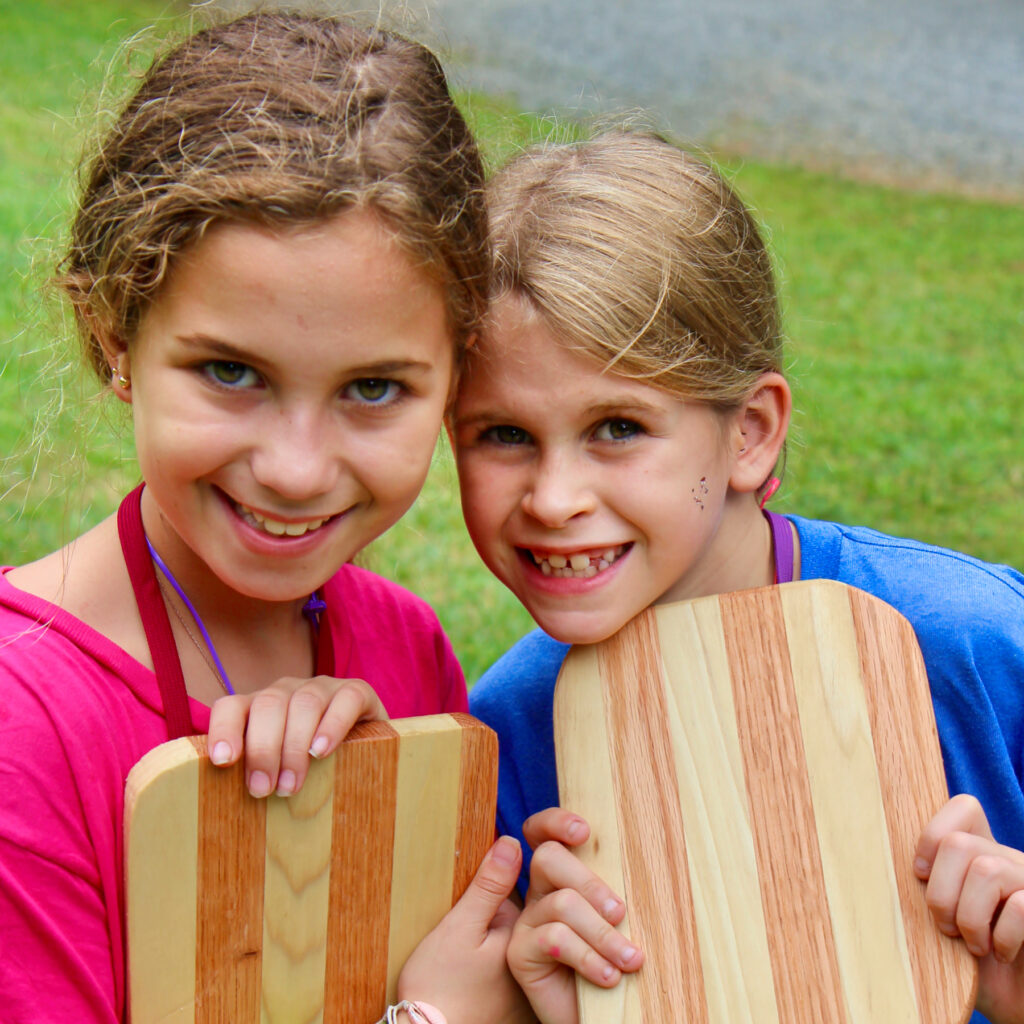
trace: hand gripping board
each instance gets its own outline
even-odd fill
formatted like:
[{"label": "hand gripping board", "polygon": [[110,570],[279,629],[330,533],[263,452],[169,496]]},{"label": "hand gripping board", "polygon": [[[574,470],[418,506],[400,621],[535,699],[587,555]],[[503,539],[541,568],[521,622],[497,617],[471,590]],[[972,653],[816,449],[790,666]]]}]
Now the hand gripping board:
[{"label": "hand gripping board", "polygon": [[376,1020],[394,998],[398,973],[410,952],[462,893],[494,838],[497,761],[497,736],[469,715],[453,714],[358,725],[330,759],[313,763],[303,789],[295,797],[255,800],[245,792],[243,767],[213,768],[205,753],[205,736],[176,740],[151,750],[130,772],[126,790],[125,855],[130,1021],[135,1024],[292,1024],[316,1021],[326,1024],[363,1024]]},{"label": "hand gripping board", "polygon": [[919,831],[948,798],[926,675],[913,629],[893,608],[862,592],[833,581],[809,581],[652,607],[602,644],[572,648],[557,683],[554,708],[561,804],[588,819],[593,833],[579,855],[626,900],[628,918],[623,927],[646,951],[643,969],[611,991],[578,981],[581,1024],[653,1024],[673,1020],[704,1024],[959,1024],[971,1014],[977,970],[963,943],[941,936],[925,905],[924,887],[911,870]]}]

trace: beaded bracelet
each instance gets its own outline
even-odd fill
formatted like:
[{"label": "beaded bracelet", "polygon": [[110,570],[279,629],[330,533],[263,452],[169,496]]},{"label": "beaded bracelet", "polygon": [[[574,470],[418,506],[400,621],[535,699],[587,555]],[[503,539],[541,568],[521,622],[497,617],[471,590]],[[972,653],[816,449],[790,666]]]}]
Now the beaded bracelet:
[{"label": "beaded bracelet", "polygon": [[389,1006],[384,1016],[376,1024],[398,1024],[398,1013],[404,1010],[408,1015],[413,1024],[447,1024],[446,1018],[440,1010],[429,1004],[404,1000],[399,1003]]}]

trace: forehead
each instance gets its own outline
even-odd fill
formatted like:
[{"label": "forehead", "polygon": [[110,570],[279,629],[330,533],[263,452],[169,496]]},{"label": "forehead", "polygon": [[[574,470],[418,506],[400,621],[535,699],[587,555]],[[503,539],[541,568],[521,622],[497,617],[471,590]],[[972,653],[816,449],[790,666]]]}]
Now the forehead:
[{"label": "forehead", "polygon": [[680,400],[665,390],[610,370],[598,357],[582,349],[550,326],[543,316],[525,299],[512,295],[496,299],[489,316],[487,327],[470,353],[462,376],[456,406],[457,416],[475,415],[490,405],[498,405],[518,413],[546,410],[553,415],[557,409],[620,404],[664,407]]}]

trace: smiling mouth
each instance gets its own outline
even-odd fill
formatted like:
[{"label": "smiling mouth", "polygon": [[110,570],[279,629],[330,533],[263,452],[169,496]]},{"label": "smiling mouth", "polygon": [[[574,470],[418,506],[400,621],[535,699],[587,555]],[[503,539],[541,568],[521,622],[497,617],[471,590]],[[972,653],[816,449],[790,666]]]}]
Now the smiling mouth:
[{"label": "smiling mouth", "polygon": [[334,516],[295,522],[283,522],[263,515],[248,507],[236,502],[232,502],[236,513],[249,525],[261,531],[276,537],[301,537],[320,528],[326,523],[330,521]]},{"label": "smiling mouth", "polygon": [[624,544],[609,548],[578,552],[570,554],[547,553],[524,549],[534,563],[545,576],[582,579],[591,578],[606,570],[633,545]]}]

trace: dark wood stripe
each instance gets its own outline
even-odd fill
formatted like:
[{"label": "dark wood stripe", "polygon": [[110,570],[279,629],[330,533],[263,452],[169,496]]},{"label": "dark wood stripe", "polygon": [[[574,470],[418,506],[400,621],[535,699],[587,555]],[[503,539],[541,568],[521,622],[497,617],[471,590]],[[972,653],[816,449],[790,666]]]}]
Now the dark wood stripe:
[{"label": "dark wood stripe", "polygon": [[[920,1020],[937,1024],[963,1020],[962,1007],[972,1003],[976,977],[974,962],[963,943],[946,938],[938,931],[924,900],[924,885],[912,871],[917,839],[927,820],[917,808],[928,805],[937,812],[948,797],[925,666],[911,625],[893,609],[865,593],[849,591],[881,790],[906,934],[919,938],[907,944]],[[962,978],[959,993],[951,979]]]},{"label": "dark wood stripe", "polygon": [[778,1019],[786,1024],[845,1024],[847,1018],[817,836],[781,600],[776,588],[765,588],[755,601],[751,592],[720,597],[723,633],[729,660],[768,941],[775,983]]},{"label": "dark wood stripe", "polygon": [[[378,1020],[386,1005],[388,949],[396,791],[400,737],[386,721],[358,725],[337,751],[329,906],[329,920],[323,1024],[353,1024]],[[361,742],[374,738],[383,742]]]},{"label": "dark wood stripe", "polygon": [[645,965],[636,977],[645,1022],[682,1020],[692,1024],[706,1024],[707,1012],[677,782],[671,742],[655,613],[646,611],[599,648],[608,735],[610,739],[616,805],[619,821],[646,823],[643,838],[639,829],[623,828],[621,839],[631,936],[645,952]]},{"label": "dark wood stripe", "polygon": [[244,767],[242,763],[229,768],[215,767],[204,757],[199,769],[196,974],[195,1024],[259,1021],[262,961],[266,802],[245,796]]},{"label": "dark wood stripe", "polygon": [[455,712],[452,716],[462,727],[458,820],[455,839],[456,843],[452,896],[453,904],[461,897],[490,846],[494,837],[495,827],[498,769],[498,743],[496,734],[470,715]]}]

